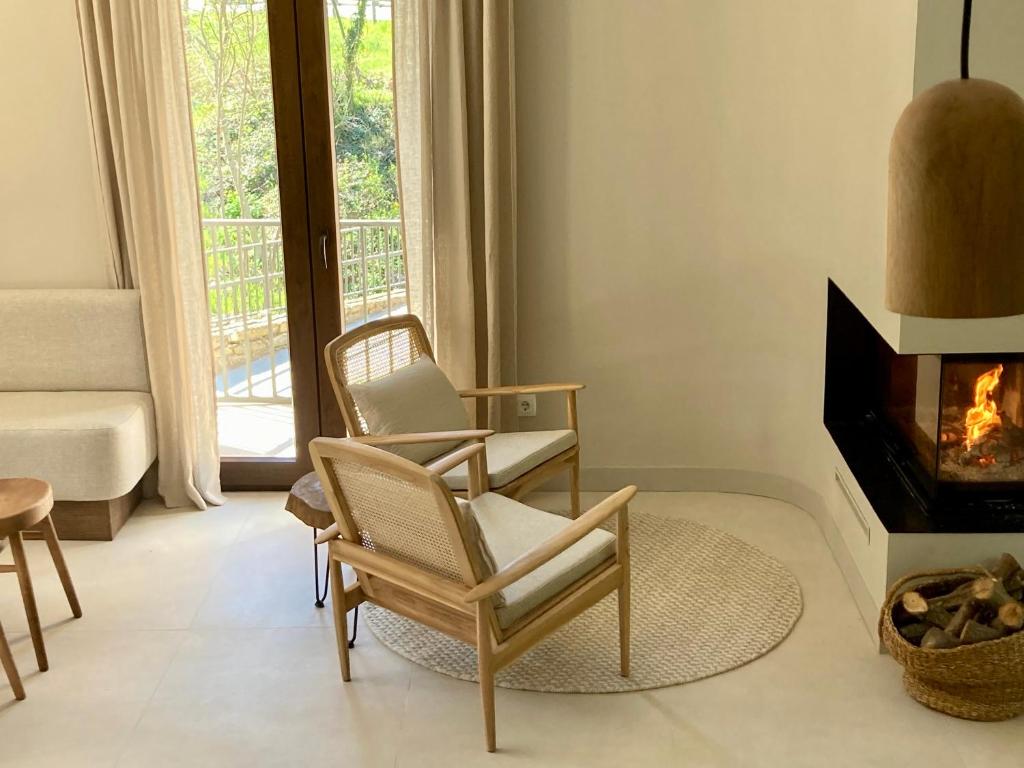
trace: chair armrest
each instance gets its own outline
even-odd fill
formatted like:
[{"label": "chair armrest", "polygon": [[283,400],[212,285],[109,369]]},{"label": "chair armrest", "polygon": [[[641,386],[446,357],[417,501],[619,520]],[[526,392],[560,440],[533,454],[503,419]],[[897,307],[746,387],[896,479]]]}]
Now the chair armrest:
[{"label": "chair armrest", "polygon": [[315,539],[315,544],[319,545],[340,537],[340,532],[337,523],[335,522],[321,532]]},{"label": "chair armrest", "polygon": [[485,450],[485,445],[481,441],[468,446],[461,448],[446,456],[432,463],[425,465],[426,470],[438,475],[442,475],[462,463],[470,459]]},{"label": "chair armrest", "polygon": [[624,488],[600,502],[575,520],[568,526],[514,560],[492,576],[470,590],[464,597],[466,603],[475,603],[491,596],[545,564],[590,533],[609,518],[623,509],[637,492],[637,487],[632,485]]},{"label": "chair armrest", "polygon": [[458,395],[464,398],[479,397],[508,396],[522,394],[537,394],[553,392],[564,392],[577,391],[585,388],[585,385],[576,383],[548,383],[550,384],[517,385],[483,388],[475,388],[459,390]]},{"label": "chair armrest", "polygon": [[469,429],[463,430],[416,433],[403,434],[354,436],[346,439],[356,442],[372,446],[402,445],[454,441],[481,440],[494,434],[494,430],[486,429]]}]

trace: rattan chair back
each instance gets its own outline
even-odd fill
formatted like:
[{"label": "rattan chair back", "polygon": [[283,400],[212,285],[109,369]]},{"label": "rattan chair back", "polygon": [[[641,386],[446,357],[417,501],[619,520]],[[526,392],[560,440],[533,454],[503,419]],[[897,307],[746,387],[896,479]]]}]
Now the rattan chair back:
[{"label": "rattan chair back", "polygon": [[325,348],[325,356],[330,377],[349,435],[367,435],[367,425],[349,391],[349,385],[371,382],[410,365],[422,357],[433,359],[433,353],[420,319],[413,315],[401,315],[378,320],[359,327],[332,340]]}]

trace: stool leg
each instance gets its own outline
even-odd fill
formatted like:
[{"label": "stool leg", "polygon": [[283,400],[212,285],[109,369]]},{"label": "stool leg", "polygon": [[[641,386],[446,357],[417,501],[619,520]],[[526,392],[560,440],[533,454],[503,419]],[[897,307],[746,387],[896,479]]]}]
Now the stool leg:
[{"label": "stool leg", "polygon": [[82,618],[82,612],[69,571],[67,567],[51,517],[48,515],[39,526],[47,545],[73,614],[75,618]]},{"label": "stool leg", "polygon": [[48,671],[48,663],[40,625],[38,612],[27,561],[25,555],[21,533],[17,531],[9,536],[14,563],[18,578],[27,619],[39,670]]},{"label": "stool leg", "polygon": [[2,625],[0,625],[0,664],[2,664],[15,696],[16,700],[24,700],[26,696],[22,683],[9,646],[4,633]]}]

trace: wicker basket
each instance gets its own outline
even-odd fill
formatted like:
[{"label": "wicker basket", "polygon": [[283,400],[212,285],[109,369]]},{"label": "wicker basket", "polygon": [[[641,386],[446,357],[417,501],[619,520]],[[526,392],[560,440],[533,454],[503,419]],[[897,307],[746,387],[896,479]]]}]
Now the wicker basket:
[{"label": "wicker basket", "polygon": [[943,594],[966,582],[986,574],[979,569],[966,568],[935,571],[909,575],[896,582],[889,591],[879,620],[879,634],[888,651],[904,668],[903,683],[911,697],[932,709],[964,719],[990,721],[1010,719],[1024,712],[1024,631],[999,639],[948,649],[922,649],[907,641],[898,631],[893,620],[893,608],[904,592],[915,589],[928,596]]}]

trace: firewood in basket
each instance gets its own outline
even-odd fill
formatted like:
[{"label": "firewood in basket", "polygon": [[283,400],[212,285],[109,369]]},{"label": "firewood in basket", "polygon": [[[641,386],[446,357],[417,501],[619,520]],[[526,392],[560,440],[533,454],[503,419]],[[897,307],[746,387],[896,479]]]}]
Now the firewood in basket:
[{"label": "firewood in basket", "polygon": [[960,639],[949,634],[944,630],[937,627],[931,627],[922,638],[920,645],[921,649],[927,649],[938,650],[958,647],[961,643]]},{"label": "firewood in basket", "polygon": [[901,596],[901,604],[908,614],[918,617],[926,614],[929,608],[928,601],[919,593],[915,591],[908,591]]},{"label": "firewood in basket", "polygon": [[938,608],[954,610],[965,602],[973,597],[972,588],[971,586],[972,582],[968,581],[946,594],[933,597],[928,599],[929,605],[934,608]]},{"label": "firewood in basket", "polygon": [[932,606],[929,601],[918,592],[910,591],[903,594],[901,598],[901,604],[904,611],[919,620],[944,629],[951,619],[949,612],[941,608]]},{"label": "firewood in basket", "polygon": [[978,602],[973,599],[969,599],[962,603],[945,628],[946,633],[959,638],[965,625],[976,617],[980,609]]},{"label": "firewood in basket", "polygon": [[985,625],[969,619],[965,624],[960,634],[960,639],[963,643],[968,644],[998,639],[1003,636],[1004,632],[991,626]]},{"label": "firewood in basket", "polygon": [[1000,556],[996,564],[992,570],[992,576],[1004,582],[1012,576],[1021,571],[1021,565],[1012,554],[1003,552]]},{"label": "firewood in basket", "polygon": [[986,577],[981,577],[972,582],[971,592],[976,600],[998,607],[1011,602],[1016,602],[1009,594],[1003,584],[998,579]]},{"label": "firewood in basket", "polygon": [[910,623],[899,628],[900,634],[908,641],[914,644],[918,644],[928,630],[932,628],[929,624],[922,622]]},{"label": "firewood in basket", "polygon": [[1007,628],[1013,630],[1018,630],[1024,627],[1024,607],[1021,603],[1014,601],[1010,601],[999,607],[997,617],[1001,624]]}]

